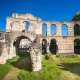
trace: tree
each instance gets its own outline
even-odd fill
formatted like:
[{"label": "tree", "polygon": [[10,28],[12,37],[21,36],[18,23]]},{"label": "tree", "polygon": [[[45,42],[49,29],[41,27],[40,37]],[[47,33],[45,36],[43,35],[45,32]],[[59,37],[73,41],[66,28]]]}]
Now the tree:
[{"label": "tree", "polygon": [[79,21],[80,19],[80,12],[79,12],[73,17],[72,21]]},{"label": "tree", "polygon": [[[74,36],[80,36],[80,25],[76,24],[74,27]],[[80,21],[80,12],[79,12],[73,17],[72,21]]]}]

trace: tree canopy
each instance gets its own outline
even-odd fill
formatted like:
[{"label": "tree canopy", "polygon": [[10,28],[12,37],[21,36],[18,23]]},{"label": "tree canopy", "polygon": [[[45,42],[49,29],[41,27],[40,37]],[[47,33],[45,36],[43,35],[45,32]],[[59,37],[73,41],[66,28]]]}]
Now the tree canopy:
[{"label": "tree canopy", "polygon": [[79,21],[80,19],[80,12],[79,12],[73,17],[72,21]]},{"label": "tree canopy", "polygon": [[[80,25],[79,24],[75,24],[74,27],[74,36],[80,36]],[[79,12],[73,17],[72,21],[80,21],[80,12]]]}]

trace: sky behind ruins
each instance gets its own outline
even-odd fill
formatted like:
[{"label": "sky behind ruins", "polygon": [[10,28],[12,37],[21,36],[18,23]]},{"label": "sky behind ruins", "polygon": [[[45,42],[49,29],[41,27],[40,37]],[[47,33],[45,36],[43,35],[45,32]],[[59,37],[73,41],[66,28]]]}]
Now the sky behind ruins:
[{"label": "sky behind ruins", "polygon": [[32,14],[41,18],[42,18],[43,21],[50,21],[48,20],[53,21],[51,20],[56,21],[71,21],[72,17],[79,11],[80,11],[80,0],[0,0],[0,30],[5,30],[6,22],[6,18],[7,16],[11,16],[13,12],[14,13],[17,13],[21,14],[21,13],[23,14],[28,13],[32,13]]}]

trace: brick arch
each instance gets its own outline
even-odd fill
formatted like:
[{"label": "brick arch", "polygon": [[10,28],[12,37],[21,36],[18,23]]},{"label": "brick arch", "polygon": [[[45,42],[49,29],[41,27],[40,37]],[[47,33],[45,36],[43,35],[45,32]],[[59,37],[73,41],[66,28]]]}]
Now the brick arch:
[{"label": "brick arch", "polygon": [[76,23],[75,25],[74,23],[74,36],[80,36],[80,25]]},{"label": "brick arch", "polygon": [[46,54],[47,52],[47,39],[43,38],[42,41],[42,54]]},{"label": "brick arch", "polygon": [[74,53],[76,54],[80,54],[80,39],[78,38],[77,37],[74,41]]},{"label": "brick arch", "polygon": [[44,23],[42,25],[42,34],[43,36],[47,36],[47,25],[48,24]]},{"label": "brick arch", "polygon": [[[51,24],[50,28],[50,32],[52,35],[58,33],[56,32],[57,30],[56,24]],[[53,32],[53,30],[54,30],[54,31]]]},{"label": "brick arch", "polygon": [[30,25],[30,23],[31,22],[27,21],[22,22],[25,23],[25,28],[28,29]]},{"label": "brick arch", "polygon": [[[16,49],[16,54],[17,54],[22,51],[26,53],[28,52],[28,48],[29,48],[31,42],[32,42],[29,37],[25,36],[21,35],[23,36],[16,37],[13,43],[13,47],[14,45]],[[25,45],[24,43],[23,45],[24,42],[22,42],[22,40],[25,40]],[[26,47],[21,47],[21,46],[25,46]]]},{"label": "brick arch", "polygon": [[[20,57],[19,60],[15,63],[16,65],[14,65],[16,67],[20,69],[26,69],[22,67],[22,66],[24,62],[22,63],[19,66],[16,66],[19,63],[19,61],[22,61],[23,58],[23,56],[26,56],[24,57],[25,58],[27,59],[28,61],[25,62],[27,63],[26,70],[29,70],[30,71],[32,70],[32,59],[31,59],[32,57],[31,56],[32,56],[32,54],[30,54],[30,49],[29,49],[31,45],[32,42],[31,41],[30,38],[27,37],[26,36],[20,36],[15,38],[15,41],[13,42],[13,47],[15,47],[15,53],[16,53],[16,55],[18,55]],[[29,66],[28,68],[27,66]],[[28,61],[30,61],[28,62]],[[36,55],[35,55],[36,56]],[[27,58],[28,57],[28,58]]]},{"label": "brick arch", "polygon": [[61,28],[62,32],[62,36],[68,36],[68,28],[67,24],[62,24]]},{"label": "brick arch", "polygon": [[13,40],[15,41],[19,38],[22,38],[20,37],[25,38],[31,41],[31,39],[29,37],[22,35],[17,37]]},{"label": "brick arch", "polygon": [[13,32],[12,32],[7,35],[8,37],[8,41],[6,36],[6,40],[9,45],[8,47],[10,47],[8,51],[9,55],[9,58],[11,58],[15,56],[16,56],[16,50],[15,46],[13,46],[14,41],[17,41],[15,40],[21,36],[24,36],[30,40],[32,42],[36,39],[36,35],[31,33],[27,31],[23,32],[17,32],[19,31],[15,32],[17,31]]},{"label": "brick arch", "polygon": [[[9,53],[8,53],[8,58],[11,58],[13,57],[16,56],[16,47],[14,46],[16,44],[13,42],[16,41],[17,39],[20,38],[22,35],[24,38],[28,38],[30,41],[31,42],[31,45],[29,45],[30,47],[29,47],[29,52],[30,52],[31,60],[32,63],[31,63],[31,66],[32,66],[32,71],[38,71],[41,70],[41,52],[38,44],[37,41],[36,42],[35,41],[37,39],[37,35],[32,33],[30,33],[31,32],[25,31],[25,32],[11,32],[11,33],[10,32],[8,36],[9,36],[10,39]],[[37,58],[35,58],[36,56]],[[38,62],[37,62],[38,59]],[[39,41],[38,41],[39,42]],[[14,44],[14,45],[13,44]],[[36,45],[37,44],[37,45]]]},{"label": "brick arch", "polygon": [[50,45],[49,49],[52,54],[56,54],[58,49],[57,42],[56,44],[56,39],[52,38],[50,41]]}]

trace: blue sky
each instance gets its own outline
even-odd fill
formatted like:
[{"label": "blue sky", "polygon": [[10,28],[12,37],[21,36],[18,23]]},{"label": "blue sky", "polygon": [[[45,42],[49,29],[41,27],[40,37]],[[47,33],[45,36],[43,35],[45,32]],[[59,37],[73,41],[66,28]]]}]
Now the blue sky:
[{"label": "blue sky", "polygon": [[32,14],[41,18],[42,18],[43,21],[50,21],[48,20],[53,21],[71,21],[72,17],[79,11],[80,11],[80,0],[0,0],[0,30],[5,30],[6,22],[6,18],[7,16],[11,16],[13,12],[14,13],[18,13],[21,14],[21,13],[23,14],[28,13],[32,13]]}]

